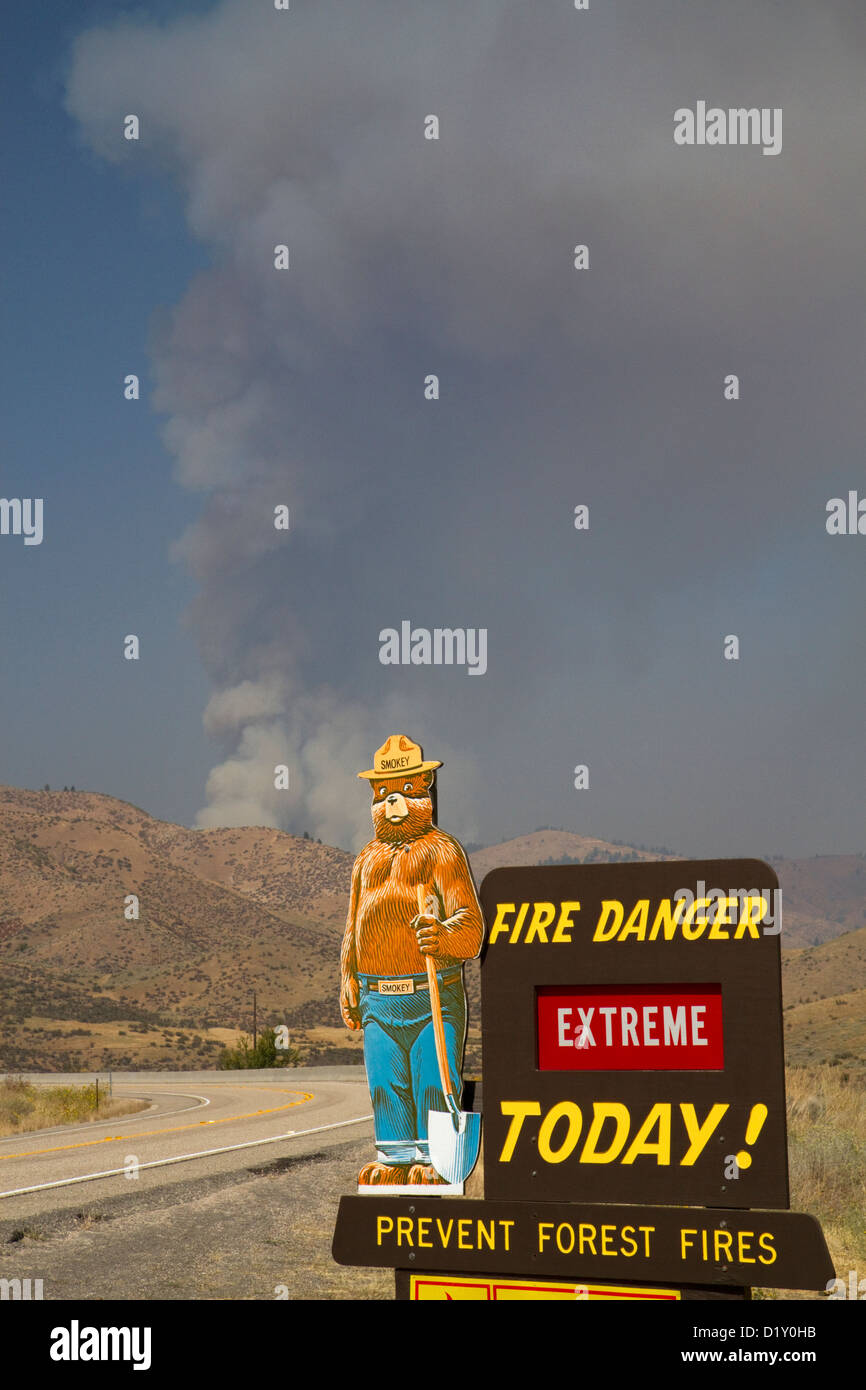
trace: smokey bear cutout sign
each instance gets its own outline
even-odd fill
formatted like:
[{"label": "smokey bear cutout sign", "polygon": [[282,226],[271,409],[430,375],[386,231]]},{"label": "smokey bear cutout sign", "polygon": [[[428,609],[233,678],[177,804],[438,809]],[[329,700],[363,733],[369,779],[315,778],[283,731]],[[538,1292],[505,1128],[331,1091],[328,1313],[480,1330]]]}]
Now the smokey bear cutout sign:
[{"label": "smokey bear cutout sign", "polygon": [[[438,1171],[431,1159],[428,1116],[449,1113],[448,1095],[459,1108],[467,1018],[462,962],[477,955],[483,940],[483,918],[465,853],[457,840],[434,825],[432,787],[440,762],[425,760],[420,746],[404,735],[391,735],[375,754],[373,768],[356,774],[371,784],[374,837],[358,855],[353,869],[349,909],[341,956],[341,1013],[347,1028],[364,1030],[364,1055],[374,1115],[376,1156],[358,1175],[359,1192],[385,1188],[394,1195],[418,1188],[461,1191],[463,1187]],[[427,958],[436,966],[431,980]]]}]

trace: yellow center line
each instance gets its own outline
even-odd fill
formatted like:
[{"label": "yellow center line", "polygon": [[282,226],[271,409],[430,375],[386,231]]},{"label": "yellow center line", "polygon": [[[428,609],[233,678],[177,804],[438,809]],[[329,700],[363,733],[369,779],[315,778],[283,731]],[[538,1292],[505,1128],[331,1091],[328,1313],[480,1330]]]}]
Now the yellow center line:
[{"label": "yellow center line", "polygon": [[[278,1106],[238,1115],[233,1115],[214,1120],[205,1120],[186,1125],[116,1136],[104,1136],[98,1139],[30,1151],[0,1155],[0,1161],[17,1158],[41,1155],[84,1147],[90,1147],[109,1142],[119,1142],[144,1137],[180,1132],[205,1125],[214,1125],[282,1111],[302,1105],[314,1099],[314,1094],[283,1089],[280,1093],[300,1095],[301,1099]],[[272,1094],[274,1088],[267,1088]]]}]

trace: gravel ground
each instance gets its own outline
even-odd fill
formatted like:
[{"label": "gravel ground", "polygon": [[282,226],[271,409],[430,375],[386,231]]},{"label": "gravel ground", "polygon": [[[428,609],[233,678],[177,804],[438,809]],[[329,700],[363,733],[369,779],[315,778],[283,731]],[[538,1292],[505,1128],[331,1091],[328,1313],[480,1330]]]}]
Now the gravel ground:
[{"label": "gravel ground", "polygon": [[73,1211],[50,1213],[22,1224],[0,1218],[0,1278],[42,1278],[44,1299],[125,1300],[391,1300],[395,1294],[392,1271],[342,1268],[332,1261],[330,1247],[340,1196],[354,1191],[358,1170],[370,1157],[370,1139],[355,1139],[345,1144],[253,1164],[236,1172],[138,1189],[134,1194],[105,1201],[85,1200]]}]

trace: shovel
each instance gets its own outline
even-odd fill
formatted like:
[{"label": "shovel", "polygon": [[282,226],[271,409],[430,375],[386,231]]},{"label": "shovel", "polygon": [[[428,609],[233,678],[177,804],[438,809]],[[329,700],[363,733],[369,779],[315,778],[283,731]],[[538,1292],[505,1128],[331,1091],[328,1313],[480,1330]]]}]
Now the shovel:
[{"label": "shovel", "polygon": [[[430,955],[425,955],[437,1060],[447,1112],[428,1110],[428,1136],[431,1165],[449,1184],[463,1183],[474,1167],[478,1157],[480,1143],[481,1117],[478,1113],[463,1112],[458,1108],[449,1076],[447,1056],[438,980],[433,959]],[[426,893],[423,885],[417,885],[418,914],[426,915]]]}]

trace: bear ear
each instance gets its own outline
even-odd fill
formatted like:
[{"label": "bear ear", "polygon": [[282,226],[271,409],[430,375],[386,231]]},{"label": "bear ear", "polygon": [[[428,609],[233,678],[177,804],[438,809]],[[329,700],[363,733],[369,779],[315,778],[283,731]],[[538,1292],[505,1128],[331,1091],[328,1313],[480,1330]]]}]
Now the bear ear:
[{"label": "bear ear", "polygon": [[425,787],[429,789],[432,785],[435,779],[435,773],[433,770],[429,770],[423,773],[423,780]]}]

